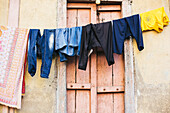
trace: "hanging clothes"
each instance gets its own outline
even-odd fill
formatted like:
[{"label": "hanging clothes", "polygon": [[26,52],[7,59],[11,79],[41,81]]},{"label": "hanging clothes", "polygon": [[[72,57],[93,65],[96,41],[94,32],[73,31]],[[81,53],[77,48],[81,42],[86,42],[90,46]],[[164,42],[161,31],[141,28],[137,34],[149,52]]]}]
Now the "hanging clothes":
[{"label": "hanging clothes", "polygon": [[26,68],[27,63],[28,49],[28,40],[27,43],[25,56],[23,70],[23,76],[22,89],[22,96],[25,96],[25,82]]},{"label": "hanging clothes", "polygon": [[79,63],[78,68],[83,70],[87,70],[86,69],[88,58],[88,54],[92,48],[97,47],[101,47],[103,50],[107,60],[109,66],[113,64],[114,64],[113,52],[112,48],[113,44],[112,37],[112,26],[111,21],[109,22],[102,23],[96,24],[89,24],[85,26],[84,25],[82,29],[81,46],[80,52]]},{"label": "hanging clothes", "polygon": [[164,26],[169,24],[169,19],[164,9],[164,7],[163,7],[161,8],[160,8],[153,10],[143,13],[140,14],[141,20],[141,25],[142,31],[151,30],[156,30],[158,32],[162,32],[163,30],[163,28]]},{"label": "hanging clothes", "polygon": [[82,27],[73,27],[71,28],[64,28],[56,29],[55,45],[55,50],[57,50],[57,53],[58,51],[60,57],[60,61],[62,62],[67,60],[66,56],[70,56],[79,55],[80,53],[81,38],[82,32]]},{"label": "hanging clothes", "polygon": [[28,53],[28,71],[32,77],[35,75],[36,71],[37,55],[41,57],[42,59],[41,71],[41,75],[39,75],[43,78],[48,78],[49,76],[51,66],[52,62],[52,58],[54,50],[54,41],[55,33],[55,29],[44,29],[43,35],[41,37],[40,30],[38,29],[30,29],[29,36]]},{"label": "hanging clothes", "polygon": [[19,109],[21,108],[21,102],[22,88],[23,72],[26,49],[27,42],[28,36],[28,31],[27,29],[8,27],[0,26],[1,35],[0,36],[0,59],[4,59],[2,60],[0,60],[0,70],[1,74],[0,79],[0,103],[7,106],[12,107]]},{"label": "hanging clothes", "polygon": [[128,17],[116,20],[114,20],[112,21],[113,29],[113,53],[122,54],[124,45],[124,40],[130,36],[132,36],[136,40],[138,47],[139,51],[143,50],[144,49],[143,38],[140,22],[140,17],[138,13],[137,15],[135,15]]}]

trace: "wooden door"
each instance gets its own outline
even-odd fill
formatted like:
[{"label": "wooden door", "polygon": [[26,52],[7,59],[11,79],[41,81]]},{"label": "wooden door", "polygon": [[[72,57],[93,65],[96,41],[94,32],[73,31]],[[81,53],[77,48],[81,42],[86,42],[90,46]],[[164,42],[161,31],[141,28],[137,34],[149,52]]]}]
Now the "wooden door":
[{"label": "wooden door", "polygon": [[[123,55],[120,55],[114,54],[115,64],[111,66],[108,66],[106,59],[102,50],[99,48],[92,53],[89,58],[87,67],[86,71],[80,70],[78,68],[78,58],[77,56],[68,58],[67,67],[67,112],[70,113],[124,113],[124,60]],[[84,3],[70,3],[68,4],[67,15],[67,26],[69,27],[82,26],[91,23],[98,23],[115,19],[120,18],[121,12],[121,10],[120,5],[100,5],[96,6],[96,4]]]}]

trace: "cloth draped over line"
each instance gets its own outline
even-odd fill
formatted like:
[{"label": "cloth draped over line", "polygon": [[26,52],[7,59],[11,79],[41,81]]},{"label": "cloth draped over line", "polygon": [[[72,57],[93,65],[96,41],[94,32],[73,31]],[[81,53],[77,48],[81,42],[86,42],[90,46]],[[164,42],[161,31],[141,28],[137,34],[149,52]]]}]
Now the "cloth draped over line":
[{"label": "cloth draped over line", "polygon": [[80,55],[80,48],[82,31],[82,27],[73,27],[71,28],[62,28],[56,29],[55,45],[55,50],[59,53],[60,59],[61,62],[66,61],[67,61],[67,58],[65,57],[70,56]]},{"label": "cloth draped over line", "polygon": [[142,31],[153,30],[158,31],[156,32],[161,32],[163,31],[163,27],[169,24],[169,22],[170,22],[168,17],[164,9],[164,7],[162,7],[157,9],[156,9],[146,12],[140,14],[141,20],[141,25]]},{"label": "cloth draped over line", "polygon": [[1,26],[0,31],[1,31],[0,38],[0,73],[1,71],[0,80],[0,103],[7,106],[12,107],[19,109],[21,108],[21,102],[22,88],[22,84],[24,69],[24,64],[26,49],[27,42],[28,36],[28,31],[27,29],[23,29],[8,27]]},{"label": "cloth draped over line", "polygon": [[129,17],[126,17],[121,19],[115,20],[112,21],[113,29],[113,53],[122,54],[124,45],[124,40],[130,36],[131,36],[136,39],[137,44],[139,52],[140,51],[144,49],[143,38],[141,27],[140,18],[139,14],[134,15]]},{"label": "cloth draped over line", "polygon": [[[37,56],[42,57],[42,61],[44,69],[41,70],[41,77],[48,78],[50,71],[52,60],[52,56],[54,48],[59,54],[60,56],[60,61],[65,61],[67,60],[66,56],[80,55],[79,60],[79,69],[86,70],[87,61],[88,57],[88,52],[94,47],[102,47],[109,65],[114,63],[113,53],[122,54],[123,50],[123,44],[126,37],[132,36],[136,40],[138,47],[139,51],[143,50],[144,48],[143,40],[142,31],[153,30],[159,32],[163,32],[163,27],[169,24],[169,19],[163,7],[153,10],[139,14],[124,18],[115,20],[107,22],[96,24],[89,24],[85,26],[81,27],[77,27],[56,29],[49,30],[49,29],[44,30],[44,35],[41,37],[39,31],[38,29],[35,34],[34,34],[42,38],[37,39],[33,36],[34,42],[36,42],[32,47],[36,50],[27,54],[29,55],[37,51]],[[17,28],[0,26],[0,60],[0,73],[1,71],[0,78],[0,103],[7,106],[16,108],[21,109],[21,94],[25,92],[25,84],[24,77],[26,61],[26,51],[28,36],[28,29],[21,29]],[[36,65],[34,61],[33,64],[34,68],[29,70],[33,72],[32,76],[36,73]],[[42,49],[36,49],[40,47]],[[49,50],[45,52],[45,50]],[[28,59],[28,63],[30,62]]]},{"label": "cloth draped over line", "polygon": [[93,49],[95,47],[101,47],[103,50],[107,60],[109,66],[113,64],[114,64],[113,52],[112,47],[113,46],[112,39],[112,26],[111,21],[109,22],[102,23],[96,24],[89,24],[85,26],[84,25],[82,29],[81,46],[80,52],[79,63],[78,68],[84,70],[86,70],[86,68],[88,60],[88,54],[92,48]]}]

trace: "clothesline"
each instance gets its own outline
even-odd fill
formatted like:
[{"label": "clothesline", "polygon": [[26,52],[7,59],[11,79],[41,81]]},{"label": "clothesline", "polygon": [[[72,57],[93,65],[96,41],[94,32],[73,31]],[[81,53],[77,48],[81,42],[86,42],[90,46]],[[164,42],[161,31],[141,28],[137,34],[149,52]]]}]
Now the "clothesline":
[{"label": "clothesline", "polygon": [[[21,107],[21,97],[22,81],[24,73],[24,65],[26,50],[27,45],[26,44],[28,38],[28,56],[27,55],[28,63],[28,71],[32,77],[36,74],[37,56],[42,58],[41,75],[39,75],[43,78],[48,78],[52,62],[52,56],[54,52],[58,53],[60,57],[60,61],[66,61],[68,56],[72,56],[79,55],[79,60],[78,69],[86,70],[87,63],[88,59],[88,53],[95,47],[101,47],[103,50],[107,60],[109,66],[110,65],[114,64],[114,60],[113,53],[122,54],[123,50],[123,44],[126,37],[132,36],[136,40],[138,47],[139,52],[144,49],[142,31],[153,30],[158,32],[162,32],[164,26],[169,24],[169,19],[163,7],[151,11],[126,17],[119,19],[101,23],[95,24],[90,24],[83,26],[67,28],[48,29],[44,29],[42,36],[39,29],[29,29],[29,38],[28,35],[28,29],[25,29],[0,26],[0,58],[5,60],[0,60],[0,69],[1,73],[0,80],[0,102],[1,104],[20,109]],[[17,61],[18,66],[14,65]],[[9,77],[11,79],[5,79]]]}]

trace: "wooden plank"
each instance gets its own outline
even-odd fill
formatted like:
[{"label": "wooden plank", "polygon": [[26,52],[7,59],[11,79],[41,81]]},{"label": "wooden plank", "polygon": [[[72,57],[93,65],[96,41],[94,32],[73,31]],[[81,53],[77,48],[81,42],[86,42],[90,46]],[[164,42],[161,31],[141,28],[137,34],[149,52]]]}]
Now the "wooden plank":
[{"label": "wooden plank", "polygon": [[15,113],[15,109],[11,108],[9,108],[9,112],[7,113]]},{"label": "wooden plank", "polygon": [[9,11],[8,22],[8,26],[14,27],[18,27],[19,23],[19,10],[20,0],[10,0],[9,3]]},{"label": "wooden plank", "polygon": [[[89,113],[90,111],[90,91],[86,90],[78,90],[76,94],[76,113]],[[80,70],[78,68],[78,64],[77,67],[77,71],[76,82],[79,83],[90,83],[90,58],[89,58],[87,66],[86,71]],[[88,24],[90,21],[90,16],[89,16],[91,12],[90,10],[86,9],[78,9],[78,26],[85,24]],[[77,65],[78,63],[78,58],[77,60]]]},{"label": "wooden plank", "polygon": [[[124,44],[124,50],[125,66],[125,113],[136,113],[135,108],[135,95],[134,91],[135,93],[134,82],[134,73],[133,56],[133,52],[132,37],[130,39],[125,41]],[[131,1],[125,0],[123,0],[122,5],[122,16],[125,17],[131,15]]]},{"label": "wooden plank", "polygon": [[90,9],[93,8],[91,7],[95,5],[94,4],[86,3],[69,3],[67,6],[67,8],[81,9],[88,9],[86,8]]},{"label": "wooden plank", "polygon": [[67,12],[67,27],[73,27],[77,26],[77,11],[78,13],[77,9],[68,9]]},{"label": "wooden plank", "polygon": [[[79,22],[78,20],[78,25],[84,26],[88,24],[91,20],[91,16],[89,12],[91,12],[91,9],[78,9],[78,18]],[[82,16],[83,16],[83,17],[82,18]],[[88,21],[88,22],[87,23],[87,21]]]},{"label": "wooden plank", "polygon": [[119,5],[99,5],[98,7],[98,11],[108,11],[106,10],[112,11],[117,10],[121,10],[121,6]]},{"label": "wooden plank", "polygon": [[7,106],[3,106],[2,109],[2,113],[8,113],[8,107]]},{"label": "wooden plank", "polygon": [[[67,63],[66,71],[67,73],[67,83],[75,83],[75,78],[76,74],[75,72],[76,70],[75,61],[76,63],[75,58],[77,57],[69,57]],[[76,111],[76,100],[75,102],[76,96],[76,91],[74,90],[67,90],[67,112],[70,113],[75,113]],[[77,26],[77,11],[78,13],[77,9],[67,9],[67,27],[73,27]]]},{"label": "wooden plank", "polygon": [[67,83],[67,89],[79,89],[83,90],[86,89],[90,90],[91,88],[91,84],[89,83],[90,84],[85,84],[71,83]]},{"label": "wooden plank", "polygon": [[[108,65],[107,61],[103,52],[98,52],[97,57],[98,61],[97,59],[97,74],[98,80],[97,78],[98,87],[112,86],[112,66],[108,66]],[[109,93],[107,94],[98,94],[97,99],[98,106],[97,107],[97,112],[100,113],[113,113],[113,94]]]},{"label": "wooden plank", "polygon": [[109,87],[103,86],[105,87],[98,87],[97,90],[98,93],[113,93],[120,92],[124,92],[124,86],[107,86]]},{"label": "wooden plank", "polygon": [[115,2],[122,2],[124,0],[100,0],[102,1]]},{"label": "wooden plank", "polygon": [[97,58],[96,51],[94,51],[91,55],[91,63],[92,61],[91,66],[91,113],[97,113],[97,66],[96,61],[97,63]]},{"label": "wooden plank", "polygon": [[121,14],[120,12],[99,12],[100,14],[100,22],[104,22],[109,21],[116,19],[119,19]]},{"label": "wooden plank", "polygon": [[[86,2],[95,3],[96,0],[68,0],[68,2]],[[100,0],[103,1],[116,2],[122,2],[124,0]]]},{"label": "wooden plank", "polygon": [[[114,77],[113,81],[115,82],[113,82],[114,86],[122,86],[123,90],[124,88],[124,60],[123,55],[114,54],[115,64],[113,66],[113,73]],[[114,93],[114,113],[120,112],[118,113],[124,113],[124,93]]]},{"label": "wooden plank", "polygon": [[[67,68],[66,66],[67,72],[67,86],[68,84],[69,83],[75,83],[75,57],[69,57],[67,63]],[[76,94],[75,96],[75,90],[67,90],[67,113],[75,113],[75,112],[76,107],[75,109],[76,104],[75,101],[76,97],[75,99]]]},{"label": "wooden plank", "polygon": [[[66,82],[66,62],[60,62],[58,57],[57,63],[58,61],[57,66],[58,73],[57,86],[57,104],[56,109],[57,107],[57,113],[67,113],[67,97]],[[57,27],[60,28],[64,28],[66,27],[67,17],[67,1],[65,0],[58,0],[57,3],[57,21],[56,19]]]}]

